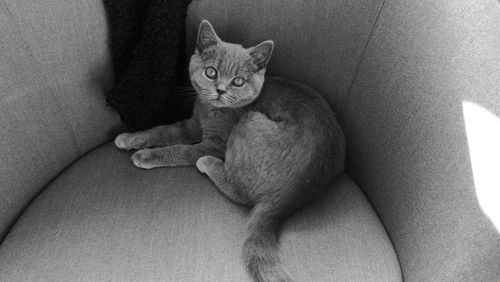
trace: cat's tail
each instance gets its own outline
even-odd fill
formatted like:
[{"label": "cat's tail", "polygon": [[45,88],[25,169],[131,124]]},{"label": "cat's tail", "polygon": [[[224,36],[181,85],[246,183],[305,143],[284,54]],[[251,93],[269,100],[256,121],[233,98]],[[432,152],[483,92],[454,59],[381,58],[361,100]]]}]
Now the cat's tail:
[{"label": "cat's tail", "polygon": [[278,241],[281,222],[283,214],[279,209],[274,208],[270,205],[262,203],[257,203],[252,210],[247,229],[249,234],[244,243],[243,250],[243,257],[248,271],[256,282],[278,282],[292,281],[280,265],[280,260],[278,254]]}]

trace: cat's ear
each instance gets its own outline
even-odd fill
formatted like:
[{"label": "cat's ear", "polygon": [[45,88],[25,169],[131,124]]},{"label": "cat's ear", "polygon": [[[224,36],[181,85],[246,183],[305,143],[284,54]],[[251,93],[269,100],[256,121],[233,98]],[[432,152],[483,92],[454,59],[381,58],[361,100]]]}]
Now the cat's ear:
[{"label": "cat's ear", "polygon": [[253,62],[257,65],[259,71],[265,68],[271,56],[274,46],[274,42],[271,40],[267,40],[254,47],[250,48],[249,52],[251,57],[253,58]]},{"label": "cat's ear", "polygon": [[213,27],[208,20],[203,20],[200,24],[198,34],[196,47],[198,52],[201,52],[212,46],[216,45],[219,43],[219,39],[215,32]]}]

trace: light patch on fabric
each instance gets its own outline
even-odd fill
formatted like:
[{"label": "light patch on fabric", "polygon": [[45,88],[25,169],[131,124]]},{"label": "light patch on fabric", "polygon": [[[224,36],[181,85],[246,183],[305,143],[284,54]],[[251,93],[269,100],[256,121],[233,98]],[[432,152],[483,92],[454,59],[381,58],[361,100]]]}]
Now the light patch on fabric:
[{"label": "light patch on fabric", "polygon": [[491,220],[500,234],[500,117],[499,117],[485,108],[472,102],[467,101],[463,101],[463,111],[471,161],[477,198],[481,207],[485,213]]}]

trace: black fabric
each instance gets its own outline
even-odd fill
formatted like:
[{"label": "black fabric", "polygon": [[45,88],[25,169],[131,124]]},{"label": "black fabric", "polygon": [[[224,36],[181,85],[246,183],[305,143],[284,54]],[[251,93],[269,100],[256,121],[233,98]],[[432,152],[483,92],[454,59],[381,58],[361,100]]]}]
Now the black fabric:
[{"label": "black fabric", "polygon": [[122,122],[136,129],[148,128],[160,124],[168,124],[189,117],[192,106],[181,93],[173,93],[174,88],[187,85],[187,62],[184,51],[185,47],[185,20],[187,7],[192,0],[104,0],[104,4],[108,17],[110,32],[110,40],[115,79],[115,84],[113,89],[106,91],[106,102],[120,114]]}]

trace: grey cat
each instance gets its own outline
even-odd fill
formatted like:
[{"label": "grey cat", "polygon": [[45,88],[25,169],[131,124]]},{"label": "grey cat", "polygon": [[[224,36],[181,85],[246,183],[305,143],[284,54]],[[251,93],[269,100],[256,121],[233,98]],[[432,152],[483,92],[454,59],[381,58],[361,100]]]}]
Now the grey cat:
[{"label": "grey cat", "polygon": [[141,149],[133,154],[132,161],[138,167],[147,169],[162,167],[196,165],[200,172],[205,173],[225,196],[236,203],[253,207],[248,225],[248,235],[243,246],[243,255],[247,269],[255,281],[291,281],[290,277],[280,265],[278,251],[279,226],[286,217],[326,187],[343,171],[345,152],[344,136],[335,116],[322,96],[309,87],[283,78],[271,77],[264,79],[266,67],[274,47],[273,41],[265,41],[256,46],[246,49],[239,45],[223,42],[216,34],[210,23],[204,19],[199,28],[196,49],[189,66],[191,82],[197,93],[197,97],[192,118],[170,125],[160,126],[141,132],[120,134],[115,140],[116,146],[122,149]]}]

